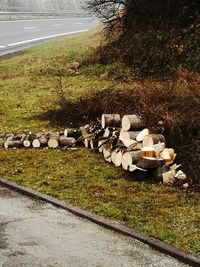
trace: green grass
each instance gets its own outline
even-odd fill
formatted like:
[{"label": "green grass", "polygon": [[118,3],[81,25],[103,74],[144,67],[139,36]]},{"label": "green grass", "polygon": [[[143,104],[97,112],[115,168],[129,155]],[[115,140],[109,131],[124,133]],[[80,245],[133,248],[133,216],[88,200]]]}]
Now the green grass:
[{"label": "green grass", "polygon": [[[0,147],[0,176],[23,185],[53,196],[72,204],[92,211],[104,217],[113,219],[173,245],[194,253],[200,253],[200,233],[199,229],[200,221],[199,211],[200,203],[199,195],[194,192],[184,191],[178,188],[168,186],[150,181],[139,180],[129,176],[119,168],[115,168],[104,162],[102,155],[92,153],[84,148],[79,147],[76,151],[64,151],[45,149],[40,150],[32,149],[17,149],[5,150]],[[129,84],[119,81],[111,76],[109,72],[114,66],[104,68],[95,64],[81,67],[78,74],[69,70],[69,63],[74,60],[80,60],[91,55],[94,48],[99,41],[99,36],[94,32],[81,34],[77,37],[69,37],[27,50],[11,59],[0,61],[0,133],[30,131],[40,131],[44,129],[57,129],[56,124],[40,117],[44,112],[58,107],[58,76],[62,75],[63,88],[69,100],[74,100],[94,93],[103,88],[115,87],[127,88]]]}]

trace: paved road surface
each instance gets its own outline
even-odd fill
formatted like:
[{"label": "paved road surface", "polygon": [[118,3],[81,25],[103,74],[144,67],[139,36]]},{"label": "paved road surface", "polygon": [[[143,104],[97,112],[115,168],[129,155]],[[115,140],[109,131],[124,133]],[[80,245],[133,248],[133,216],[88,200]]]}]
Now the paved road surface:
[{"label": "paved road surface", "polygon": [[119,234],[103,228],[97,225],[77,217],[64,210],[56,208],[52,205],[23,196],[0,186],[0,267],[85,267],[173,267],[187,266],[170,257],[162,254],[151,249],[145,245],[128,237],[125,237]]},{"label": "paved road surface", "polygon": [[69,19],[53,19],[33,20],[11,21],[0,21],[0,55],[7,54],[7,53],[22,49],[22,48],[33,45],[40,42],[49,40],[53,38],[57,38],[65,36],[70,34],[82,32],[90,29],[98,25],[98,21],[93,18],[71,18]]}]

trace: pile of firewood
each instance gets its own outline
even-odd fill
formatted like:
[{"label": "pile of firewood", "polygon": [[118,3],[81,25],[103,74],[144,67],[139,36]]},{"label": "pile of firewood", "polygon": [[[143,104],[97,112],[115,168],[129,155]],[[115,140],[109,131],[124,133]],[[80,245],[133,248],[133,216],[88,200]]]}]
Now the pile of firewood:
[{"label": "pile of firewood", "polygon": [[130,172],[139,171],[146,172],[150,170],[156,170],[157,176],[161,176],[164,183],[181,184],[187,187],[189,183],[186,183],[187,177],[182,171],[176,171],[181,166],[174,163],[176,156],[176,154],[173,148],[166,148],[165,137],[161,134],[154,134],[150,132],[143,117],[134,114],[130,115],[126,115],[121,118],[119,114],[103,114],[100,123],[90,124],[76,130],[66,129],[57,133],[49,132],[35,133],[29,132],[28,134],[16,135],[13,134],[5,135],[6,140],[4,144],[4,148],[25,147],[41,148],[43,147],[56,148],[60,147],[71,148],[82,143],[93,151],[97,151],[103,154],[105,161],[112,163],[117,167],[122,166],[123,169]]},{"label": "pile of firewood", "polygon": [[176,154],[173,148],[166,148],[165,137],[161,134],[156,134],[150,133],[149,129],[146,127],[146,123],[143,117],[134,114],[130,115],[126,115],[121,119],[120,114],[103,114],[101,120],[101,127],[87,125],[82,128],[82,135],[84,138],[85,147],[90,147],[93,152],[97,150],[103,154],[105,161],[112,163],[117,167],[121,166],[125,171],[133,172],[137,170],[146,172],[150,170],[156,170],[157,176],[162,176],[163,182],[166,183],[184,184],[184,187],[187,187],[186,181],[187,177],[182,171],[176,171],[181,166],[173,163],[175,162]]},{"label": "pile of firewood", "polygon": [[72,147],[76,145],[78,142],[80,138],[81,141],[81,131],[79,130],[67,130],[66,128],[66,130],[54,133],[52,132],[48,132],[34,133],[30,132],[26,134],[17,135],[11,134],[6,134],[4,137],[6,140],[4,144],[4,148],[8,149],[9,148],[17,148],[21,147],[30,148],[30,147],[37,148],[47,147],[52,148],[57,148],[61,146],[64,147]]}]

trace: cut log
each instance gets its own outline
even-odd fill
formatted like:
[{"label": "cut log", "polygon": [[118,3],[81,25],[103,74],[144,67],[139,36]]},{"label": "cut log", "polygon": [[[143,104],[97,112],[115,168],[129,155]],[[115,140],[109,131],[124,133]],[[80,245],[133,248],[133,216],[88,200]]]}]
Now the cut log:
[{"label": "cut log", "polygon": [[135,146],[137,146],[137,141],[128,139],[124,139],[122,142],[123,142],[124,146],[130,149],[134,149]]},{"label": "cut log", "polygon": [[140,158],[137,164],[136,163],[137,167],[144,169],[155,169],[159,167],[164,165],[165,161],[161,159],[161,160],[155,158],[143,157],[144,158]]},{"label": "cut log", "polygon": [[120,127],[121,123],[121,119],[119,114],[102,114],[101,121],[102,128],[111,127]]},{"label": "cut log", "polygon": [[51,137],[48,142],[48,147],[51,148],[58,148],[59,144],[59,138],[57,137]]},{"label": "cut log", "polygon": [[35,148],[40,148],[40,142],[38,138],[36,139],[34,139],[32,143],[32,146]]},{"label": "cut log", "polygon": [[123,156],[122,151],[118,151],[116,154],[115,165],[117,167],[121,166],[122,162],[122,154]]},{"label": "cut log", "polygon": [[154,148],[150,146],[151,147],[144,147],[142,148],[140,153],[141,157],[151,157],[149,158],[155,157],[156,159],[156,153]]},{"label": "cut log", "polygon": [[153,146],[152,145],[165,142],[165,137],[161,134],[152,134],[145,136],[143,140],[143,147],[149,146]]},{"label": "cut log", "polygon": [[170,149],[166,148],[160,153],[160,157],[166,161],[164,162],[168,165],[172,164],[174,162],[175,156],[174,149],[170,148],[168,148]]},{"label": "cut log", "polygon": [[140,151],[132,151],[128,152],[125,152],[122,157],[122,165],[123,169],[128,170],[129,166],[133,165],[133,164],[137,163],[140,158]]},{"label": "cut log", "polygon": [[111,160],[114,165],[116,165],[116,160],[117,150],[113,150],[115,151],[112,151],[111,156]]},{"label": "cut log", "polygon": [[164,183],[173,183],[175,180],[175,174],[176,174],[175,170],[171,170],[162,174],[163,182]]},{"label": "cut log", "polygon": [[111,162],[111,150],[106,148],[104,148],[103,151],[103,153],[105,161],[109,162],[110,164]]},{"label": "cut log", "polygon": [[31,141],[30,141],[27,139],[23,141],[23,146],[27,148],[31,147]]},{"label": "cut log", "polygon": [[59,140],[59,144],[62,146],[72,146],[76,143],[76,139],[73,137],[69,137],[61,136]]},{"label": "cut log", "polygon": [[22,147],[23,144],[21,140],[9,140],[9,137],[4,144],[4,148],[6,149],[11,148],[15,148]]},{"label": "cut log", "polygon": [[140,116],[134,114],[132,115],[125,115],[122,119],[122,127],[124,131],[136,130],[140,130],[144,128],[145,127],[145,123],[144,119]]},{"label": "cut log", "polygon": [[145,136],[148,135],[149,135],[149,130],[145,128],[144,130],[140,131],[126,131],[122,130],[120,133],[121,133],[121,138],[123,139],[127,139],[136,140],[138,142],[142,142]]},{"label": "cut log", "polygon": [[103,153],[104,143],[105,145],[105,140],[99,140],[98,143],[98,148],[100,149],[98,149],[100,153]]}]

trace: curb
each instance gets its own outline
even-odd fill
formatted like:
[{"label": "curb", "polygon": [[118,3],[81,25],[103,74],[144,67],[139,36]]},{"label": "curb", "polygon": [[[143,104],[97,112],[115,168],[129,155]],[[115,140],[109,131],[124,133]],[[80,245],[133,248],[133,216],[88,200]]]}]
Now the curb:
[{"label": "curb", "polygon": [[154,249],[158,251],[173,257],[180,261],[195,267],[200,267],[200,260],[196,255],[189,254],[182,250],[167,244],[154,238],[146,236],[133,229],[127,227],[113,222],[111,220],[105,219],[88,211],[75,207],[57,199],[53,197],[43,194],[31,189],[21,186],[0,177],[0,185],[4,186],[28,196],[39,199],[52,204],[60,208],[62,208],[70,212],[75,215],[88,220],[106,228],[127,236],[131,237],[140,241],[143,243],[148,245]]}]

